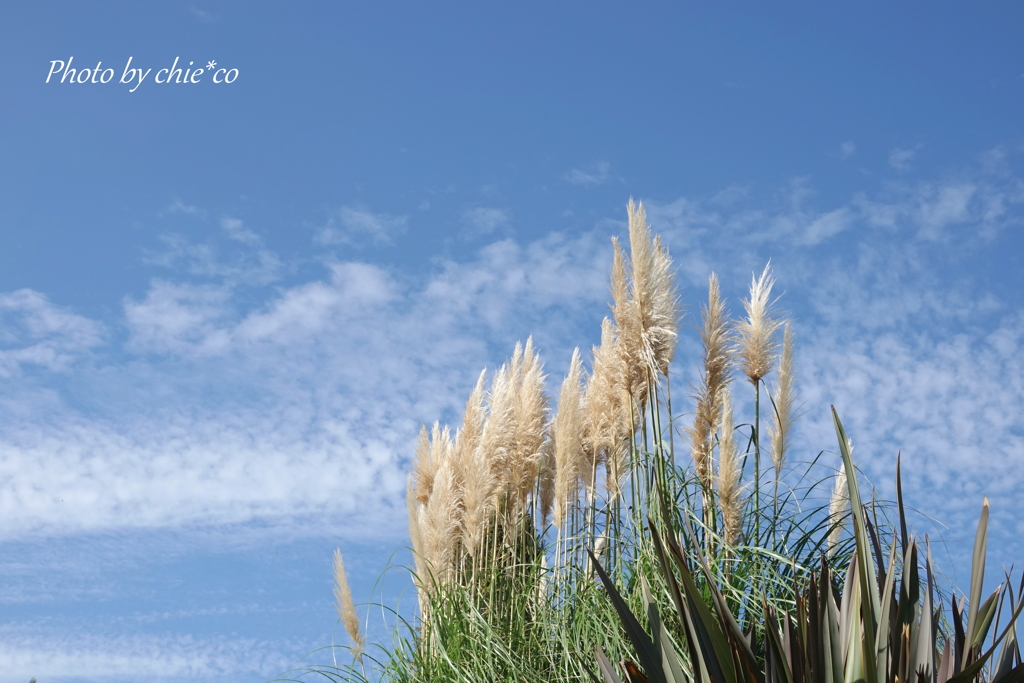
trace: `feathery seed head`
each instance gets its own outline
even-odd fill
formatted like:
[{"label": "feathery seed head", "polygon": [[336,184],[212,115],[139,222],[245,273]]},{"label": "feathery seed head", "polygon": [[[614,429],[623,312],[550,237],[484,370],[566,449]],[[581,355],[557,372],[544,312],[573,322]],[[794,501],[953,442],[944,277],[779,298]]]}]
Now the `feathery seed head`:
[{"label": "feathery seed head", "polygon": [[511,462],[516,436],[515,413],[518,395],[517,383],[513,377],[510,364],[506,363],[494,374],[488,394],[488,413],[481,436],[480,453],[494,480],[494,485],[491,490],[492,498],[490,504],[497,508],[498,500],[511,487]]},{"label": "feathery seed head", "polygon": [[612,239],[614,252],[611,278],[614,324],[606,320],[602,326],[602,344],[594,353],[593,371],[587,387],[586,449],[592,451],[594,462],[603,459],[606,466],[606,484],[609,495],[616,495],[628,465],[629,447],[628,438],[639,425],[642,412],[647,403],[650,383],[657,383],[662,375],[666,375],[676,347],[680,314],[678,298],[671,270],[671,260],[659,237],[652,239],[642,204],[636,204],[631,199],[627,208],[630,238],[630,255],[626,257],[617,239]]},{"label": "feathery seed head", "polygon": [[486,370],[482,370],[477,382],[468,399],[462,421],[462,426],[456,434],[455,443],[455,458],[468,468],[475,452],[479,446],[486,415],[483,403]]},{"label": "feathery seed head", "polygon": [[354,605],[344,564],[340,550],[336,549],[333,558],[333,572],[335,581],[334,592],[338,614],[353,643],[353,652],[357,660],[361,662],[361,657],[365,644],[360,628],[358,616]]},{"label": "feathery seed head", "polygon": [[743,503],[741,485],[741,470],[734,435],[733,412],[730,393],[726,388],[722,393],[722,416],[720,425],[719,448],[719,465],[717,481],[718,497],[725,529],[725,539],[727,544],[734,545],[739,541],[742,529],[742,513]]},{"label": "feathery seed head", "polygon": [[544,444],[547,432],[548,401],[543,391],[545,377],[539,355],[534,351],[531,336],[524,349],[517,348],[517,354],[513,356],[512,368],[519,373],[512,378],[515,385],[514,427],[515,439],[510,460],[510,495],[516,509],[521,510],[526,504],[528,495],[533,491],[542,461]]},{"label": "feathery seed head", "polygon": [[568,510],[577,497],[580,481],[584,476],[585,467],[583,442],[584,434],[584,407],[581,383],[582,365],[578,347],[573,353],[568,374],[562,384],[558,404],[558,409],[552,421],[552,434],[554,445],[555,475],[554,506],[554,524],[560,527],[564,522]]},{"label": "feathery seed head", "polygon": [[459,533],[465,552],[473,556],[480,545],[485,522],[490,516],[493,492],[497,484],[493,466],[482,444],[490,434],[487,427],[489,420],[483,401],[486,370],[481,373],[468,401],[462,427],[456,437],[455,452],[463,482],[462,493],[463,514]]},{"label": "feathery seed head", "polygon": [[780,478],[785,459],[785,454],[789,444],[788,437],[796,417],[794,410],[795,391],[794,384],[792,326],[787,322],[785,326],[783,349],[776,377],[773,418],[769,423],[768,430],[772,449],[771,455],[776,472],[776,478]]},{"label": "feathery seed head", "polygon": [[429,498],[433,487],[433,481],[437,465],[433,461],[431,456],[430,439],[427,428],[424,424],[421,428],[415,450],[415,458],[412,481],[412,488],[415,494],[416,501],[420,504],[425,504]]},{"label": "feathery seed head", "polygon": [[591,458],[584,474],[588,489],[593,486],[597,468],[607,457],[614,444],[628,434],[629,426],[628,404],[623,406],[625,392],[623,380],[622,359],[616,348],[618,342],[615,336],[615,326],[611,320],[605,317],[602,323],[601,345],[593,349],[592,373],[586,386],[585,402],[585,447]]},{"label": "feathery seed head", "polygon": [[709,278],[709,293],[707,306],[702,308],[702,320],[701,335],[703,350],[703,375],[695,396],[696,406],[693,427],[687,430],[691,440],[692,452],[696,473],[703,486],[710,490],[712,486],[712,474],[711,459],[714,435],[717,431],[721,414],[721,394],[731,381],[732,353],[729,342],[729,334],[724,302],[721,297],[717,276],[713,272]]},{"label": "feathery seed head", "polygon": [[[616,241],[616,257],[613,262],[612,283],[615,316],[622,344],[620,349],[627,367],[627,385],[636,402],[641,406],[647,404],[646,388],[648,380],[657,382],[660,375],[666,375],[677,344],[680,315],[679,299],[671,269],[671,260],[659,237],[652,238],[642,203],[636,205],[631,198],[627,207],[630,237],[630,258],[624,263]],[[628,293],[628,297],[623,296],[624,288]]]},{"label": "feathery seed head", "polygon": [[756,383],[770,372],[774,362],[777,344],[773,339],[782,322],[774,316],[770,299],[771,291],[775,281],[770,272],[770,261],[760,276],[752,278],[749,300],[742,300],[748,317],[737,324],[738,345],[738,353],[742,370],[752,383]]},{"label": "feathery seed head", "polygon": [[460,487],[455,470],[451,462],[444,462],[438,469],[435,477],[434,491],[426,505],[419,507],[419,524],[427,575],[419,578],[431,589],[437,583],[445,583],[449,578],[455,565],[456,553],[459,547],[459,532],[461,524],[462,511]]},{"label": "feathery seed head", "polygon": [[[837,471],[830,503],[830,523],[835,525],[829,534],[828,543],[828,556],[832,556],[841,539],[843,529],[845,523],[842,519],[848,511],[850,504],[845,460]],[[848,443],[852,454],[852,444]]]},{"label": "feathery seed head", "polygon": [[410,539],[418,574],[423,575],[424,564],[422,564],[423,550],[422,538],[419,527],[419,517],[417,503],[416,487],[414,483],[415,475],[410,475],[408,481],[406,499],[409,524]]}]

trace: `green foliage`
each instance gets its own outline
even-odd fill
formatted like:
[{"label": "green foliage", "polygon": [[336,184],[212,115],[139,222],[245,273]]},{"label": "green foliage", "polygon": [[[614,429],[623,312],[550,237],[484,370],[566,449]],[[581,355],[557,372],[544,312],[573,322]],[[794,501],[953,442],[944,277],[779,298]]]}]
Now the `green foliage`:
[{"label": "green foliage", "polygon": [[[876,530],[862,504],[856,475],[847,480],[854,524],[855,551],[841,592],[827,558],[822,554],[819,570],[801,582],[793,609],[781,609],[764,601],[760,628],[766,637],[759,641],[739,627],[704,553],[685,554],[671,528],[650,522],[650,531],[660,561],[659,567],[683,630],[682,649],[672,643],[663,623],[660,607],[644,585],[650,635],[645,631],[611,579],[599,566],[599,573],[643,672],[628,663],[623,668],[627,682],[676,683],[897,683],[904,680],[919,683],[1024,682],[1024,675],[1014,625],[1024,606],[1024,583],[1015,595],[1008,580],[982,602],[988,510],[986,499],[979,522],[972,564],[971,592],[965,629],[963,600],[951,602],[953,632],[945,637],[940,631],[941,607],[935,604],[931,553],[927,544],[922,578],[917,539],[907,537],[901,500],[899,504],[901,534],[894,533],[885,560]],[[850,443],[837,414],[833,413],[840,451],[848,471],[854,472]],[[600,648],[596,657],[605,683],[623,683]],[[992,628],[997,613],[1006,610],[1008,621],[1002,630]],[[697,585],[697,576],[703,576],[712,599]],[[698,557],[696,574],[688,557]]]}]

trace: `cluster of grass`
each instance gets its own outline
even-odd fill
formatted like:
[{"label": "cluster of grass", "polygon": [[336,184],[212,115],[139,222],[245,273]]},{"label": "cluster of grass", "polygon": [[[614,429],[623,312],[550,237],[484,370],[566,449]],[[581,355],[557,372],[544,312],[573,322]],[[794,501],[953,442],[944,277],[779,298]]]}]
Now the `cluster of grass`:
[{"label": "cluster of grass", "polygon": [[[560,682],[594,680],[732,682],[744,666],[759,673],[749,681],[779,680],[778,615],[794,614],[808,600],[806,588],[843,580],[866,542],[860,536],[865,523],[876,540],[895,534],[894,506],[849,495],[857,489],[850,441],[840,438],[841,467],[788,460],[796,404],[792,330],[774,310],[770,269],[753,279],[742,317],[731,321],[713,274],[698,327],[703,347],[701,380],[686,391],[690,405],[673,407],[669,373],[682,318],[669,253],[647,227],[643,207],[629,203],[629,254],[613,239],[612,308],[586,372],[580,351],[575,352],[553,411],[540,358],[529,340],[489,380],[482,372],[456,432],[437,424],[421,433],[407,495],[419,615],[398,619],[391,644],[366,653],[340,556],[335,565],[339,614],[352,639],[352,663],[305,672],[340,681]],[[735,647],[733,677],[707,666],[704,649],[717,645],[683,606],[718,610],[724,647]],[[732,391],[750,391],[754,409],[749,421],[739,422],[733,408]],[[946,624],[928,607],[899,626],[929,623],[937,634]],[[890,561],[891,568],[917,562],[917,552]],[[639,624],[634,613],[645,613],[652,637]],[[691,589],[681,603],[680,571]],[[853,518],[855,534],[844,532]]]}]

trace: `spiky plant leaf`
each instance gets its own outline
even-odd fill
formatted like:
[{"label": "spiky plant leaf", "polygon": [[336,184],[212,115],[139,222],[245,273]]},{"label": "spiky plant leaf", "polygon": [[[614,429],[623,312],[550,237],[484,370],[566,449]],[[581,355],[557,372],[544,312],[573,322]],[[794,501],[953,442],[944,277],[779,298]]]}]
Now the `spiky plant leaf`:
[{"label": "spiky plant leaf", "polygon": [[[863,614],[864,642],[874,644],[880,609],[879,598],[876,588],[871,585],[871,578],[874,574],[868,537],[865,525],[865,519],[849,442],[837,412],[833,406],[832,412],[841,454],[846,468],[856,544],[856,553],[861,570],[860,575],[861,594],[866,609]],[[866,683],[878,683],[874,647],[869,647],[863,650]]]},{"label": "spiky plant leaf", "polygon": [[598,663],[599,668],[606,683],[623,683],[615,671],[613,666],[601,648],[597,646],[595,653]]},{"label": "spiky plant leaf", "polygon": [[962,666],[966,666],[973,650],[976,654],[975,643],[978,617],[984,578],[987,541],[987,531],[989,511],[989,504],[986,496],[984,500],[981,514],[979,518],[972,558],[971,591],[968,605],[967,638],[968,646],[965,650]]},{"label": "spiky plant leaf", "polygon": [[626,632],[634,648],[641,665],[649,678],[655,683],[666,683],[664,675],[661,669],[661,655],[651,638],[644,630],[594,554],[588,549],[587,551]]}]

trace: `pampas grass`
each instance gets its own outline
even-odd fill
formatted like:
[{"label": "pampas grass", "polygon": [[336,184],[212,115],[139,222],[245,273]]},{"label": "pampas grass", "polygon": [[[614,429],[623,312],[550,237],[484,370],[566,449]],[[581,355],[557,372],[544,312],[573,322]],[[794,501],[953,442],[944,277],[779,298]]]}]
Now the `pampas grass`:
[{"label": "pampas grass", "polygon": [[461,463],[464,485],[462,500],[464,508],[462,519],[462,536],[463,548],[471,557],[480,546],[483,532],[492,507],[492,497],[496,484],[495,473],[487,456],[481,447],[486,417],[484,402],[484,386],[486,371],[482,371],[467,403],[462,426],[456,436],[455,457]]},{"label": "pampas grass", "polygon": [[[650,231],[642,204],[628,204],[629,252],[613,239],[610,283],[612,316],[602,321],[600,344],[593,348],[588,374],[581,352],[574,351],[554,406],[545,392],[544,366],[531,338],[515,347],[509,360],[491,373],[481,372],[470,394],[460,428],[424,427],[417,442],[407,498],[419,610],[380,661],[379,681],[481,681],[567,683],[598,675],[591,653],[598,643],[616,658],[629,651],[628,640],[596,578],[588,552],[592,550],[634,607],[643,604],[642,585],[648,583],[654,600],[666,605],[670,592],[656,568],[660,562],[646,528],[651,522],[671,531],[692,557],[701,557],[754,644],[764,640],[760,617],[766,606],[792,605],[797,577],[806,576],[826,549],[837,574],[844,572],[850,553],[834,537],[845,512],[814,502],[817,488],[792,489],[763,508],[760,502],[760,385],[777,365],[769,432],[777,482],[785,475],[787,454],[797,450],[791,438],[796,394],[792,332],[788,329],[778,359],[780,320],[772,309],[770,267],[753,279],[744,319],[732,326],[716,275],[710,276],[700,332],[703,349],[689,432],[693,466],[675,466],[672,433],[681,415],[672,414],[668,375],[676,349],[681,310],[668,251]],[[733,369],[738,367],[754,386],[754,415],[737,417],[730,388]],[[670,637],[678,638],[683,624],[665,621]],[[354,680],[367,680],[353,669]]]},{"label": "pampas grass", "polygon": [[[849,511],[850,504],[846,468],[843,462],[834,477],[834,484],[829,506],[829,515],[831,527],[828,537],[828,553],[830,557],[834,555],[842,537],[845,517]],[[850,451],[854,450],[850,444]]]},{"label": "pampas grass", "polygon": [[601,463],[605,464],[609,492],[616,492],[624,468],[623,455],[625,451],[622,441],[628,436],[634,417],[625,383],[622,356],[618,351],[618,341],[615,336],[615,325],[606,317],[602,322],[601,333],[601,344],[593,349],[592,373],[586,387],[585,402],[586,407],[585,431],[591,458],[591,475],[586,485],[592,490],[596,483],[597,468]]},{"label": "pampas grass", "polygon": [[740,369],[750,382],[756,384],[772,370],[778,345],[774,337],[782,322],[773,315],[771,293],[775,280],[770,271],[770,262],[762,272],[761,276],[752,278],[750,289],[750,298],[742,300],[747,316],[736,324],[737,342],[737,352]]},{"label": "pampas grass", "polygon": [[575,348],[572,356],[569,371],[562,384],[558,402],[558,411],[552,421],[552,435],[554,446],[555,477],[554,486],[554,524],[560,529],[566,521],[569,510],[577,499],[583,478],[589,471],[587,454],[584,448],[584,396],[582,390],[582,365],[579,349]]},{"label": "pampas grass", "polygon": [[[760,277],[753,276],[750,287],[750,298],[742,301],[747,317],[736,322],[736,352],[740,369],[755,387],[754,427],[751,440],[754,448],[754,466],[753,497],[755,510],[760,509],[761,463],[760,392],[762,380],[771,370],[775,362],[778,345],[775,336],[782,323],[772,310],[771,293],[775,280],[770,273],[770,261],[765,267]],[[755,518],[755,533],[760,536],[760,518]]]},{"label": "pampas grass", "polygon": [[734,435],[733,411],[731,395],[727,388],[721,392],[722,413],[720,424],[719,451],[719,465],[716,479],[719,505],[724,523],[724,537],[727,545],[734,546],[739,542],[742,528],[743,508],[741,481],[741,470]]},{"label": "pampas grass", "polygon": [[618,241],[614,241],[615,257],[612,278],[615,316],[623,343],[620,347],[628,374],[627,384],[637,403],[644,403],[645,384],[660,375],[666,376],[676,348],[680,318],[679,300],[671,270],[671,260],[659,237],[652,237],[643,205],[634,203],[631,198],[627,207],[629,221],[630,257],[624,261]]},{"label": "pampas grass", "polygon": [[789,443],[789,434],[795,421],[794,404],[795,396],[792,331],[790,323],[785,323],[782,357],[778,368],[776,386],[773,401],[774,409],[768,427],[771,449],[771,456],[775,470],[776,482],[780,479]]},{"label": "pampas grass", "polygon": [[513,422],[514,440],[507,465],[509,475],[508,486],[514,513],[525,508],[528,498],[532,493],[544,459],[548,424],[548,400],[544,393],[544,382],[543,365],[533,346],[531,337],[523,350],[517,345],[512,361]]},{"label": "pampas grass", "polygon": [[361,662],[365,641],[360,629],[359,619],[354,604],[343,560],[340,550],[336,548],[333,559],[333,571],[335,583],[334,590],[337,611],[340,619],[351,639],[355,659]]},{"label": "pampas grass", "polygon": [[714,436],[718,429],[722,406],[722,396],[731,380],[732,360],[728,322],[724,302],[721,297],[717,277],[713,272],[709,278],[708,305],[702,309],[702,324],[700,332],[703,349],[701,382],[694,397],[696,403],[693,425],[688,431],[691,441],[691,453],[697,477],[705,488],[712,489],[712,453]]}]

